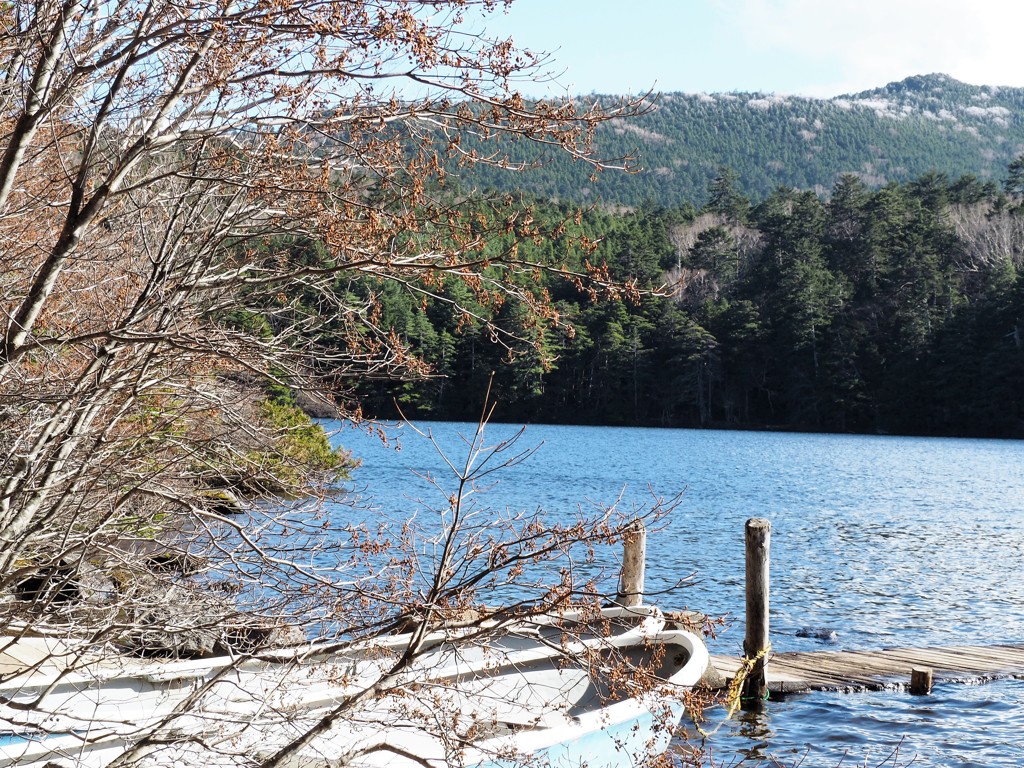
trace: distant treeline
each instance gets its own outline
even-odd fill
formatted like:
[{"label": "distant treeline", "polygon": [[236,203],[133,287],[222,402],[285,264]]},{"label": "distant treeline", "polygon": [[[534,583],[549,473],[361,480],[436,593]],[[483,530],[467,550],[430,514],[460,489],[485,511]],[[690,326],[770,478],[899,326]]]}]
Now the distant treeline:
[{"label": "distant treeline", "polygon": [[[842,177],[826,202],[813,193],[780,189],[754,206],[738,192],[733,174],[724,170],[710,185],[704,209],[645,207],[619,215],[590,209],[574,220],[570,207],[535,201],[528,213],[537,235],[518,246],[534,262],[584,271],[586,263],[606,264],[612,278],[661,293],[607,297],[543,272],[509,275],[556,310],[562,325],[553,329],[537,322],[514,300],[490,306],[435,286],[436,298],[427,300],[392,287],[358,286],[380,306],[381,325],[403,337],[432,370],[433,377],[417,381],[359,382],[356,394],[368,415],[394,417],[396,401],[409,418],[476,419],[492,372],[499,419],[522,422],[791,429],[883,433],[1024,437],[1024,207],[1021,203],[1023,162],[1017,161],[1005,189],[967,177],[952,181],[938,173],[873,191],[854,175]],[[513,357],[479,318],[489,319],[521,343]],[[451,299],[471,307],[476,318],[453,310]],[[506,249],[516,233],[510,225],[508,242],[488,245]]]}]

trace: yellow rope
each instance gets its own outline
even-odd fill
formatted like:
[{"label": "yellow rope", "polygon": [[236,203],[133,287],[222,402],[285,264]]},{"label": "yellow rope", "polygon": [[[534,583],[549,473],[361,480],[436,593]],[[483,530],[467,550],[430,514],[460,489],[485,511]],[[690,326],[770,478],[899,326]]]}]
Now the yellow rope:
[{"label": "yellow rope", "polygon": [[735,713],[741,706],[741,694],[744,682],[757,663],[765,658],[772,651],[770,642],[766,647],[759,651],[755,657],[743,660],[729,685],[725,701],[726,715],[711,732],[706,732],[698,723],[694,722],[695,727],[702,738],[707,739],[714,735]]}]

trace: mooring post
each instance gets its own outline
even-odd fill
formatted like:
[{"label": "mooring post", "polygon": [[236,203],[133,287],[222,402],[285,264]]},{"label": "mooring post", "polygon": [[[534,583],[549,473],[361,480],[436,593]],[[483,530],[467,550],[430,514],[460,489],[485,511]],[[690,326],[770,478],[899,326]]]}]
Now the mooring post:
[{"label": "mooring post", "polygon": [[769,609],[770,521],[763,518],[752,518],[747,520],[745,527],[746,607],[746,629],[744,643],[744,657],[753,664],[744,682],[741,695],[741,703],[745,709],[755,709],[760,707],[767,694],[765,670],[769,645]]},{"label": "mooring post", "polygon": [[933,671],[929,668],[912,668],[909,688],[909,692],[914,695],[925,695],[930,693],[932,689],[933,679]]},{"label": "mooring post", "polygon": [[624,529],[623,540],[623,552],[619,591],[616,602],[622,606],[631,607],[641,605],[643,601],[645,570],[646,546],[646,532],[642,521],[635,520]]}]

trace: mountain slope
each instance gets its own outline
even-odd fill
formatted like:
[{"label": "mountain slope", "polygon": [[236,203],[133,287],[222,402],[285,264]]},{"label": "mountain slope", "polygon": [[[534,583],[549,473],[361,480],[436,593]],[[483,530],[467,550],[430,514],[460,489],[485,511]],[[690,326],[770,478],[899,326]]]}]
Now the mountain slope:
[{"label": "mountain slope", "polygon": [[[601,127],[596,136],[597,154],[610,158],[635,153],[643,170],[634,174],[604,173],[591,183],[589,167],[557,156],[541,154],[537,147],[519,143],[510,150],[515,160],[544,163],[540,168],[523,173],[480,168],[462,177],[466,185],[530,191],[542,196],[584,202],[600,199],[609,204],[637,205],[645,201],[666,205],[703,201],[707,184],[723,165],[735,170],[745,193],[758,200],[780,185],[827,193],[842,173],[855,173],[872,186],[915,178],[934,170],[956,178],[967,173],[1000,183],[1010,161],[1024,151],[1024,88],[967,85],[942,74],[911,77],[874,90],[825,99],[746,93],[661,95],[650,112],[629,120],[615,120]],[[610,104],[614,97],[594,97]]]}]

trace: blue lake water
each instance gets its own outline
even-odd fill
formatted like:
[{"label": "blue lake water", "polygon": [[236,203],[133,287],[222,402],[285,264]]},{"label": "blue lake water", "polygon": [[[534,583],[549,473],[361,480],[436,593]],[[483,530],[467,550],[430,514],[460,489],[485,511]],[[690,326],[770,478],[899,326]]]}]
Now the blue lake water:
[{"label": "blue lake water", "polygon": [[[526,462],[499,472],[481,501],[494,509],[542,509],[557,519],[582,505],[619,503],[622,508],[649,503],[652,491],[664,498],[684,494],[661,530],[648,537],[647,589],[661,606],[743,618],[743,524],[748,517],[767,517],[773,522],[771,620],[775,650],[822,649],[817,641],[795,636],[800,627],[828,627],[839,635],[834,649],[1024,641],[1024,442],[950,439],[552,426],[529,426],[517,447],[538,449]],[[1024,766],[1024,680],[1006,680],[977,686],[939,685],[931,698],[897,694],[813,694],[770,703],[765,714],[740,718],[722,728],[710,743],[718,764],[805,766]],[[391,431],[389,445],[359,431],[344,429],[334,439],[363,460],[350,487],[365,493],[379,515],[401,519],[418,509],[417,499],[436,502],[443,496],[421,477],[429,473],[450,488],[449,474],[433,446],[406,427]],[[466,456],[460,435],[471,435],[473,424],[423,424],[454,458]],[[710,643],[716,653],[739,653],[743,628],[738,621]],[[519,427],[491,424],[486,432],[491,443],[515,433]],[[674,589],[678,579],[696,572],[694,583]]]}]

